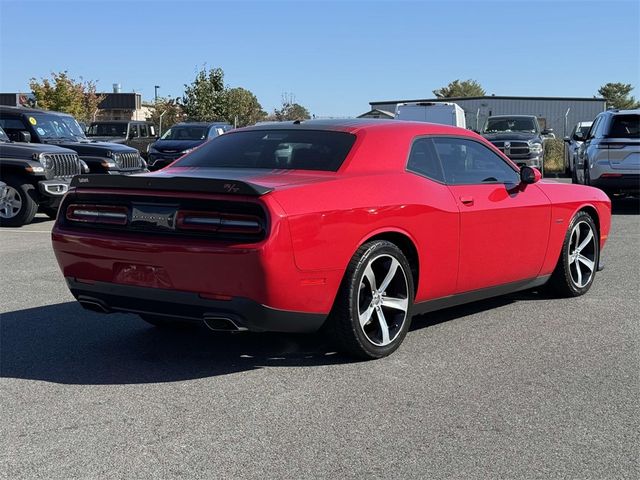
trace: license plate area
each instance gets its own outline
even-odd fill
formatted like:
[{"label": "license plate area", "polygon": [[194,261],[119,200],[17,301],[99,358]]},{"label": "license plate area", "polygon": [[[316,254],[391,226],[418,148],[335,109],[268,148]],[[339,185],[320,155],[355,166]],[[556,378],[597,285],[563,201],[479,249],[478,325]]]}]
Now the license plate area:
[{"label": "license plate area", "polygon": [[177,204],[173,205],[152,204],[138,203],[131,203],[131,216],[130,225],[132,229],[166,231],[175,231],[176,225],[177,212],[179,207]]}]

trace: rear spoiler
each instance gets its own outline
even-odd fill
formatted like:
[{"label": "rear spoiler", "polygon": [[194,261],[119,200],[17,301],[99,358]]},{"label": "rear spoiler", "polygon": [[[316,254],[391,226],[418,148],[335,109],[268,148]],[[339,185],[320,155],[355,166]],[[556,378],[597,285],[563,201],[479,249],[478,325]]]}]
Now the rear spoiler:
[{"label": "rear spoiler", "polygon": [[172,177],[135,176],[100,174],[92,174],[90,175],[76,175],[71,182],[71,187],[80,188],[117,189],[172,191],[231,194],[253,196],[262,196],[274,189],[244,181],[231,179],[182,177],[178,176]]}]

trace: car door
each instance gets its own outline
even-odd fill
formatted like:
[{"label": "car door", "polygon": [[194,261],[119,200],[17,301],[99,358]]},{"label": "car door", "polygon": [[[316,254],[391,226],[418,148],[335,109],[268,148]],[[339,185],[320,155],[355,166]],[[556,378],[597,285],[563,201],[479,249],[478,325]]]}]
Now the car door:
[{"label": "car door", "polygon": [[434,143],[443,168],[446,182],[460,208],[460,231],[457,293],[465,292],[535,278],[541,269],[546,253],[550,227],[551,211],[550,201],[535,184],[527,185],[521,184],[519,174],[506,160],[480,141],[458,137],[435,137]]}]

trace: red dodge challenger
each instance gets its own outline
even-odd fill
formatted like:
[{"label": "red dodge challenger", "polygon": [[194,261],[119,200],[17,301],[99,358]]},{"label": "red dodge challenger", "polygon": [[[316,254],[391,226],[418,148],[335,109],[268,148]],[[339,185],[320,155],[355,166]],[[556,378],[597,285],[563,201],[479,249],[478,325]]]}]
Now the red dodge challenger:
[{"label": "red dodge challenger", "polygon": [[208,142],[159,172],[132,176],[90,175],[76,176],[62,204],[52,235],[55,254],[72,293],[85,308],[105,312],[132,312],[154,325],[165,326],[181,322],[201,322],[215,330],[310,332],[325,328],[343,351],[364,358],[380,358],[393,352],[405,338],[413,315],[546,284],[562,296],[581,296],[591,287],[600,263],[600,253],[610,232],[610,199],[598,189],[541,180],[539,171],[529,167],[519,168],[488,142],[470,131],[435,124],[376,120],[344,120],[269,124],[232,131]]}]

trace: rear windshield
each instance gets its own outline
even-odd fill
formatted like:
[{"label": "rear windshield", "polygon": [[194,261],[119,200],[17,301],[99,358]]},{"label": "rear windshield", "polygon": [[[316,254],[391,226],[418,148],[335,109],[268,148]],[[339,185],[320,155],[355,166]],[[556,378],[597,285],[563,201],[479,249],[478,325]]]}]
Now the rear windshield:
[{"label": "rear windshield", "polygon": [[614,115],[610,131],[608,136],[612,138],[640,138],[640,115]]},{"label": "rear windshield", "polygon": [[187,167],[218,167],[276,169],[293,169],[331,171],[337,171],[343,163],[353,144],[356,137],[350,133],[329,131],[305,130],[279,130],[251,130],[226,134],[215,138],[177,162],[174,166]]}]

